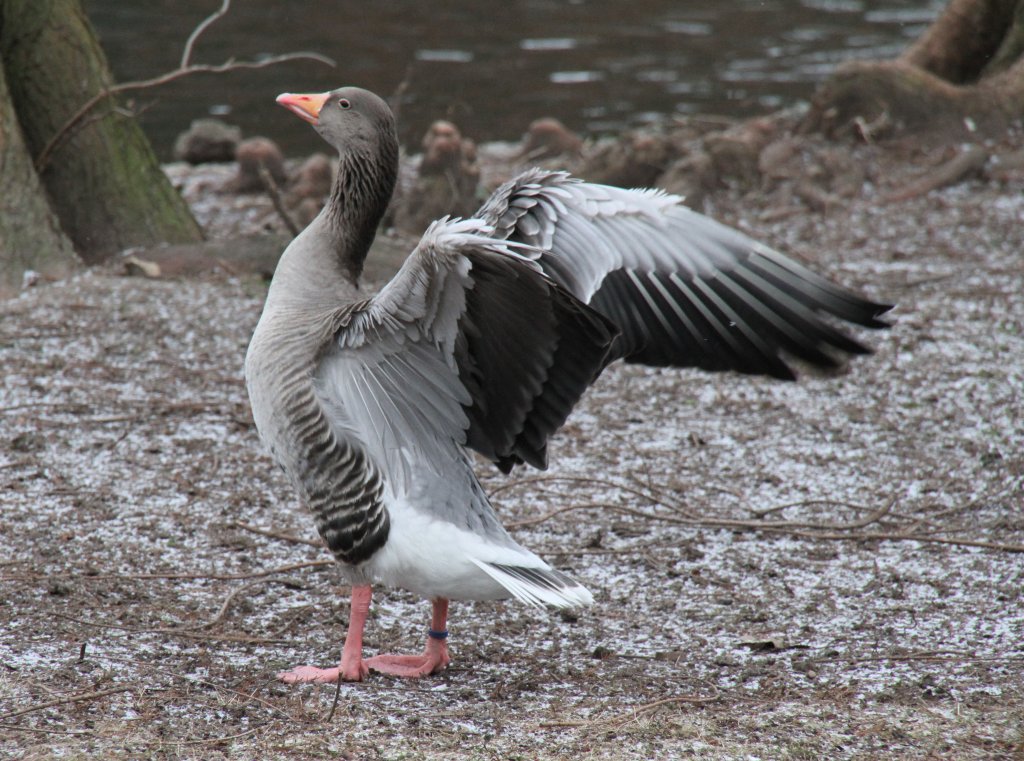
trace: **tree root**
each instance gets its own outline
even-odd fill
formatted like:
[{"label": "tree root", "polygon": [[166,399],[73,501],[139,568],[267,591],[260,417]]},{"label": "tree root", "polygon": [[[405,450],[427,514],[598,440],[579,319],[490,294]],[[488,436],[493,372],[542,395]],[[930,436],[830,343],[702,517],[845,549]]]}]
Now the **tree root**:
[{"label": "tree root", "polygon": [[[818,131],[830,136],[847,134],[870,141],[884,130],[890,135],[909,133],[929,139],[958,140],[997,136],[1024,118],[1024,0],[952,0],[940,17],[904,54],[892,61],[856,61],[843,64],[816,92],[809,112],[801,124],[802,132]],[[863,126],[875,124],[874,133],[864,134]]]}]

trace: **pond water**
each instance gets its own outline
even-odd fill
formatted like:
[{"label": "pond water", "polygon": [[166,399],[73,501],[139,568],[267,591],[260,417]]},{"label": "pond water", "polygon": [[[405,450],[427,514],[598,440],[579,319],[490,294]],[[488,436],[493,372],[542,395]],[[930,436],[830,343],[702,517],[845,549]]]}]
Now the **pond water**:
[{"label": "pond water", "polygon": [[[321,149],[318,137],[273,103],[280,91],[319,92],[344,84],[358,84],[387,96],[402,86],[400,132],[406,146],[415,146],[432,119],[451,118],[475,140],[516,139],[533,119],[554,115],[573,129],[589,134],[609,133],[669,115],[697,112],[741,116],[765,112],[808,98],[816,85],[843,59],[893,57],[936,17],[944,0],[711,0],[525,0],[521,2],[454,0],[375,2],[340,0],[235,0],[227,16],[207,29],[195,49],[194,62],[212,63],[306,50],[335,59],[336,69],[308,61],[219,75],[198,75],[134,95],[143,125],[165,160],[175,137],[193,119],[213,114],[242,127],[245,136],[261,134],[275,138],[290,156]],[[197,23],[219,7],[219,0],[84,0],[119,81],[147,78],[176,67],[185,40]]]}]

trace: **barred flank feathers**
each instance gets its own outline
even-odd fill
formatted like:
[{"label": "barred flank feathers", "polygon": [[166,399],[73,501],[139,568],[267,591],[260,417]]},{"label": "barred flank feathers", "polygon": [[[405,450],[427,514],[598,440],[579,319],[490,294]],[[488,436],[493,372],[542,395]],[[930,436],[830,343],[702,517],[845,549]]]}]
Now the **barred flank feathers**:
[{"label": "barred flank feathers", "polygon": [[383,486],[380,474],[367,459],[364,453],[347,441],[339,439],[331,428],[309,384],[301,373],[293,373],[286,376],[288,390],[284,402],[302,461],[300,480],[306,503],[314,516],[318,532],[337,559],[355,565],[366,560],[386,543],[390,527],[389,517],[383,503]]}]

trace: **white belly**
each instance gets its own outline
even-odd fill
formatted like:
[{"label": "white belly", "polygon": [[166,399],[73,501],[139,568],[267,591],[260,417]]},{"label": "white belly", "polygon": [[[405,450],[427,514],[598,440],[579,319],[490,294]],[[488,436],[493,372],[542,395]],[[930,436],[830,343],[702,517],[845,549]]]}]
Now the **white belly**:
[{"label": "white belly", "polygon": [[442,597],[457,600],[485,600],[510,598],[512,593],[484,571],[476,561],[537,568],[548,568],[547,564],[531,552],[517,545],[494,541],[396,500],[387,504],[390,520],[390,530],[386,544],[359,568],[374,582],[403,588],[427,598]]}]

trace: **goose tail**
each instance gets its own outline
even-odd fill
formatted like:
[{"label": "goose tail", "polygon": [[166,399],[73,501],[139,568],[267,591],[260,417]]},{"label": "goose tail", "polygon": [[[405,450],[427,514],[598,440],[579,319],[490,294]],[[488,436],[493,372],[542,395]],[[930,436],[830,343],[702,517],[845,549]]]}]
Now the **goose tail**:
[{"label": "goose tail", "polygon": [[473,558],[475,564],[516,598],[528,604],[538,607],[548,606],[561,609],[568,609],[584,607],[593,603],[593,596],[587,589],[566,574],[546,566],[536,567],[528,567],[489,562]]}]

